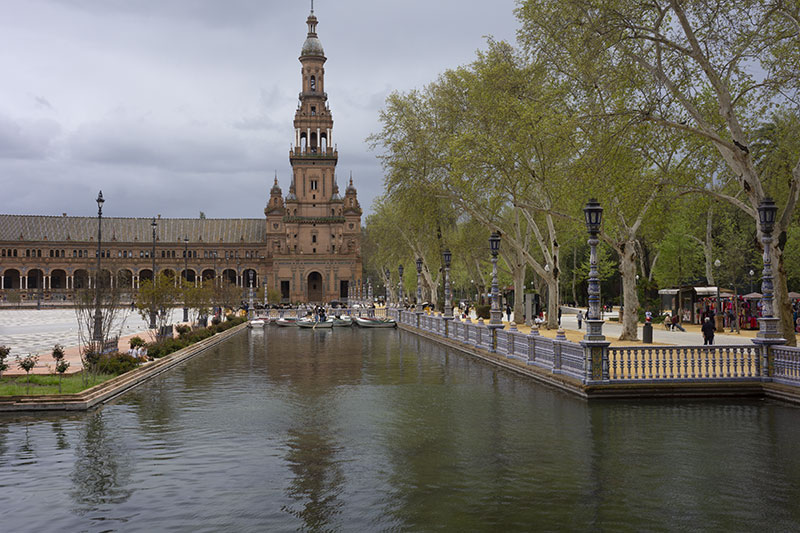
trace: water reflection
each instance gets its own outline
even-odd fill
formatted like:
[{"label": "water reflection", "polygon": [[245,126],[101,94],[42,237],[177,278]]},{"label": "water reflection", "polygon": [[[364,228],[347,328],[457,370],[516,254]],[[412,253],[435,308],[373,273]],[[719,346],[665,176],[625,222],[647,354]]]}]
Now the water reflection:
[{"label": "water reflection", "polygon": [[103,506],[125,502],[133,492],[128,488],[132,467],[126,444],[108,429],[102,410],[89,415],[79,432],[79,440],[75,450],[75,461],[71,479],[73,485],[71,496],[77,506],[76,513],[84,514]]},{"label": "water reflection", "polygon": [[[216,531],[331,530],[376,531],[694,530],[796,530],[800,519],[800,409],[770,402],[586,402],[484,364],[405,332],[350,330],[305,331],[271,328],[234,338],[94,412],[82,414],[0,418],[0,507],[4,511],[2,531],[74,531],[115,529]],[[31,501],[47,502],[46,512],[31,514]]]}]

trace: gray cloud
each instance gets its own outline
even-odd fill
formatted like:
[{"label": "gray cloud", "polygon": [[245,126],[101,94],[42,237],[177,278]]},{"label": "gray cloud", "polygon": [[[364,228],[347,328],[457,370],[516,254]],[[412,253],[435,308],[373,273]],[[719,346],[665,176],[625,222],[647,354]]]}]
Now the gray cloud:
[{"label": "gray cloud", "polygon": [[0,114],[0,158],[15,159],[43,159],[51,153],[53,143],[60,131],[60,126],[52,120],[34,119],[28,119],[16,120]]},{"label": "gray cloud", "polygon": [[[110,216],[196,216],[201,209],[212,217],[261,217],[275,168],[285,193],[292,176],[287,154],[294,135],[292,125],[300,83],[299,51],[305,37],[308,3],[277,0],[13,0],[0,19],[0,48],[15,52],[0,55],[0,170],[5,186],[0,212],[91,215],[97,190],[103,188]],[[377,117],[387,94],[393,90],[406,91],[433,81],[442,70],[470,62],[489,34],[512,40],[517,26],[513,14],[516,0],[459,0],[384,2],[365,0],[316,0],[319,33],[327,55],[326,88],[335,121],[333,139],[340,151],[338,174],[342,186],[352,169],[362,206],[367,210],[383,184],[381,165],[364,140],[381,129]]]}]

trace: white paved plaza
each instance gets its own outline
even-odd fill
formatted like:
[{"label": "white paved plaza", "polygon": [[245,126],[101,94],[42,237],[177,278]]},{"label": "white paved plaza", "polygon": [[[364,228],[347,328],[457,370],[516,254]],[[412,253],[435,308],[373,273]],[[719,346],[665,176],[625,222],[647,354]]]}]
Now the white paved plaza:
[{"label": "white paved plaza", "polygon": [[[76,313],[74,309],[44,309],[40,310],[30,309],[0,309],[0,344],[11,347],[11,356],[33,354],[49,354],[56,342],[68,347],[79,345],[79,340]],[[115,330],[121,326],[120,336],[132,335],[147,331],[147,324],[136,311],[125,309],[121,322]],[[182,309],[172,309],[172,323],[178,322],[182,317]]]}]

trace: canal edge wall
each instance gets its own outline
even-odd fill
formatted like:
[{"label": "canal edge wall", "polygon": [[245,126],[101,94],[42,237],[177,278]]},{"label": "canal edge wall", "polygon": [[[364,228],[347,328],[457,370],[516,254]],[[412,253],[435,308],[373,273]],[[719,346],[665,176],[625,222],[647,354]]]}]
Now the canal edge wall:
[{"label": "canal edge wall", "polygon": [[197,355],[218,345],[246,329],[248,323],[244,323],[207,338],[131,371],[75,394],[24,396],[18,396],[0,399],[0,413],[48,411],[85,411],[107,402],[159,375],[170,370]]},{"label": "canal edge wall", "polygon": [[551,373],[537,367],[530,365],[459,342],[449,338],[442,337],[402,323],[398,323],[397,328],[457,350],[490,364],[534,379],[539,382],[587,399],[586,391],[582,383],[575,379],[565,375]]},{"label": "canal edge wall", "polygon": [[462,352],[487,363],[534,379],[539,382],[588,400],[597,399],[665,399],[688,398],[767,398],[800,405],[800,390],[796,387],[768,381],[744,380],[740,382],[707,383],[699,382],[636,383],[620,384],[585,384],[578,380],[566,375],[552,373],[544,369],[482,349],[399,322],[396,326],[400,329]]}]

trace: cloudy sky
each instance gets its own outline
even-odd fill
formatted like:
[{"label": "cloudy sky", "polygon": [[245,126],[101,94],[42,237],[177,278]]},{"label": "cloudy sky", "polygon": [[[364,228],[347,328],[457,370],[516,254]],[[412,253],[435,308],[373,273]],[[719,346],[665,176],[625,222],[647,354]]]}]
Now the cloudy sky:
[{"label": "cloudy sky", "polygon": [[[106,216],[197,217],[202,210],[209,217],[260,218],[276,170],[285,194],[291,178],[288,151],[293,138],[292,122],[300,86],[299,52],[306,35],[309,0],[0,0],[0,157],[0,213],[55,215],[95,215],[97,190],[104,190]],[[333,138],[339,149],[338,177],[341,185],[352,170],[363,208],[368,210],[383,184],[381,166],[364,139],[380,129],[378,116],[386,96],[393,90],[406,91],[432,81],[442,71],[471,61],[476,50],[485,46],[485,35],[513,41],[517,27],[513,0],[315,0],[318,33],[326,53],[326,88],[335,123]]]}]

